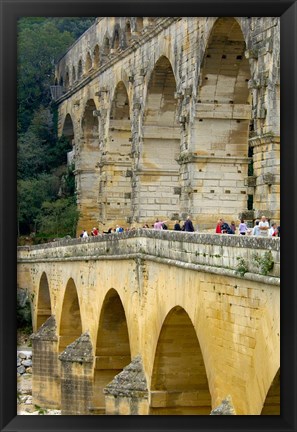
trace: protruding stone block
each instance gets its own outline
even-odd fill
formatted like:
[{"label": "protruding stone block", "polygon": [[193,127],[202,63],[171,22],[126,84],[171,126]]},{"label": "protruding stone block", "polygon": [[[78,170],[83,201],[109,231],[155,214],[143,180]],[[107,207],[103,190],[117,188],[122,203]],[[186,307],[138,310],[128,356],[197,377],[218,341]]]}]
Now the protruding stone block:
[{"label": "protruding stone block", "polygon": [[86,415],[90,414],[90,408],[92,404],[93,392],[93,350],[91,341],[88,333],[84,333],[79,338],[69,345],[66,348],[63,353],[60,354],[59,359],[61,362],[61,405],[62,415]]},{"label": "protruding stone block", "polygon": [[149,412],[148,391],[146,379],[143,368],[141,356],[137,355],[128,366],[124,368],[122,372],[115,376],[112,382],[107,385],[104,390],[106,407],[106,415],[147,415]]},{"label": "protruding stone block", "polygon": [[230,395],[228,395],[221,403],[220,405],[211,411],[210,415],[236,415],[236,413],[232,403],[232,400]]},{"label": "protruding stone block", "polygon": [[31,335],[32,345],[32,368],[33,372],[32,377],[32,389],[33,403],[39,406],[49,408],[60,408],[61,395],[60,388],[60,371],[58,359],[58,343],[56,323],[55,317],[52,315],[47,320],[39,329],[37,332]]}]

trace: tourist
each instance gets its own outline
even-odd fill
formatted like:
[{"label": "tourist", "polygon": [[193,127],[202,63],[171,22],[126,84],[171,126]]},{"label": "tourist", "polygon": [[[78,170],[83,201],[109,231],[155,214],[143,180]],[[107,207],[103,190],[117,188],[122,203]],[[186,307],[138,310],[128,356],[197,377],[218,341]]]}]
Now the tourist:
[{"label": "tourist", "polygon": [[219,219],[217,222],[215,233],[221,234],[222,233],[221,226],[223,222],[223,219]]},{"label": "tourist", "polygon": [[82,238],[87,238],[88,236],[88,232],[85,230],[83,230]]},{"label": "tourist", "polygon": [[252,235],[255,236],[259,236],[260,234],[259,224],[259,220],[257,220],[256,219],[255,224],[252,231]]},{"label": "tourist", "polygon": [[165,221],[159,221],[159,219],[157,218],[155,223],[154,224],[154,229],[159,230],[163,230],[163,224],[166,224],[167,220]]},{"label": "tourist", "polygon": [[175,222],[174,229],[176,231],[181,231],[181,228],[180,221],[176,220]]},{"label": "tourist", "polygon": [[221,229],[222,234],[234,234],[234,233],[231,228],[226,222],[222,220]]},{"label": "tourist", "polygon": [[269,225],[269,224],[264,214],[261,218],[261,221],[259,222],[260,236],[265,237],[268,235]]},{"label": "tourist", "polygon": [[271,237],[276,237],[278,233],[277,226],[277,224],[275,223],[273,223],[268,231],[268,236]]},{"label": "tourist", "polygon": [[231,221],[230,227],[234,235],[236,232],[236,226],[234,221]]},{"label": "tourist", "polygon": [[238,228],[240,236],[241,235],[246,235],[246,234],[248,230],[248,228],[245,222],[244,223],[244,219],[241,219],[240,223]]},{"label": "tourist", "polygon": [[190,216],[188,216],[184,224],[184,231],[187,232],[194,232],[195,230],[192,222]]}]

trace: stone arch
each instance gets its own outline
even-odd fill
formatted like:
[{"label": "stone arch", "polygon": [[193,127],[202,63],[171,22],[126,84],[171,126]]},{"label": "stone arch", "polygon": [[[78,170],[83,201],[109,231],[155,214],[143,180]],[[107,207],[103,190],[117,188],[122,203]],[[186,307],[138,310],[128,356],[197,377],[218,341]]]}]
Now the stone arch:
[{"label": "stone arch", "polygon": [[267,393],[263,406],[262,410],[261,415],[280,415],[280,368],[279,368],[275,376]]},{"label": "stone arch", "polygon": [[76,70],[74,65],[72,68],[72,84],[74,84],[76,80]]},{"label": "stone arch", "polygon": [[68,90],[69,88],[70,81],[69,74],[69,70],[67,66],[65,77],[65,89]]},{"label": "stone arch", "polygon": [[118,23],[115,27],[112,41],[111,48],[114,50],[116,50],[120,48],[120,27]]},{"label": "stone arch", "polygon": [[[142,207],[148,214],[167,218],[169,213],[178,213],[179,203],[179,197],[177,193],[177,189],[179,185],[179,166],[176,160],[180,152],[180,129],[176,119],[177,109],[177,102],[175,98],[176,86],[176,81],[170,61],[167,57],[161,56],[156,63],[150,76],[147,88],[146,103],[144,108],[143,129],[143,139],[139,164],[141,172],[140,175],[140,194],[154,200],[147,200],[147,205]],[[159,204],[162,204],[166,206],[162,213]]]},{"label": "stone arch", "polygon": [[[220,215],[228,220],[238,218],[238,214],[247,210],[248,202],[247,188],[245,179],[248,175],[249,148],[248,144],[251,115],[251,96],[248,85],[251,75],[248,61],[245,56],[246,45],[243,33],[239,24],[235,18],[229,17],[224,17],[216,20],[209,35],[201,67],[191,138],[190,150],[192,155],[192,163],[197,174],[191,186],[195,192],[191,197],[193,201],[191,206],[195,213],[203,213],[199,219],[200,223],[208,226],[207,221],[212,226],[215,222],[215,218]],[[210,187],[203,179],[210,178],[216,179],[219,163],[222,171],[221,178]],[[217,203],[217,207],[212,206],[214,199]]]},{"label": "stone arch", "polygon": [[110,51],[110,40],[108,36],[109,35],[105,35],[103,43],[103,53],[105,56],[109,55]]},{"label": "stone arch", "polygon": [[203,356],[194,326],[187,312],[181,306],[175,306],[167,315],[163,323],[156,349],[151,384],[151,403],[150,414],[159,415],[209,415],[211,411],[211,397]]},{"label": "stone arch", "polygon": [[68,146],[70,150],[67,154],[67,161],[68,165],[69,165],[74,162],[75,148],[74,130],[73,121],[70,114],[68,113],[65,118],[63,127],[62,131],[62,135],[66,138],[69,145]]},{"label": "stone arch", "polygon": [[137,17],[136,20],[136,32],[141,32],[143,29],[143,17]]},{"label": "stone arch", "polygon": [[97,68],[100,66],[100,52],[98,44],[96,44],[96,45],[93,52],[93,59],[94,67]]},{"label": "stone arch", "polygon": [[95,408],[104,411],[105,403],[103,389],[125,366],[129,364],[131,360],[130,343],[126,316],[122,301],[119,295],[115,289],[110,289],[106,295],[102,305],[99,322],[97,335],[95,357],[94,382],[94,404]]},{"label": "stone arch", "polygon": [[89,72],[89,71],[92,67],[92,59],[90,53],[88,52],[86,56],[85,65],[85,73]]},{"label": "stone arch", "polygon": [[37,331],[44,322],[52,315],[51,300],[49,287],[48,280],[47,276],[45,272],[43,272],[39,283],[38,296],[37,300],[36,323],[36,327],[35,331]]},{"label": "stone arch", "polygon": [[106,180],[104,188],[105,201],[104,208],[105,218],[113,224],[115,223],[123,225],[126,224],[128,218],[131,213],[131,198],[132,192],[131,175],[129,175],[132,169],[131,144],[130,140],[131,136],[130,107],[129,99],[126,87],[122,80],[117,85],[115,89],[111,104],[110,112],[108,141],[106,148],[106,159],[107,163],[105,169],[106,175],[104,174]]},{"label": "stone arch", "polygon": [[82,78],[83,71],[82,60],[80,59],[78,63],[78,67],[77,78],[78,79]]},{"label": "stone arch", "polygon": [[61,76],[59,80],[59,84],[62,88],[64,84],[64,82],[63,77]]},{"label": "stone arch", "polygon": [[76,286],[72,278],[70,278],[67,283],[65,291],[62,305],[60,322],[59,333],[59,352],[61,352],[71,343],[81,336],[82,332],[82,324],[80,308],[79,300]]},{"label": "stone arch", "polygon": [[132,36],[131,28],[131,24],[130,20],[127,20],[125,26],[125,33],[126,45],[128,46],[130,44]]},{"label": "stone arch", "polygon": [[82,119],[82,128],[83,142],[83,146],[92,149],[99,148],[99,144],[98,117],[94,115],[94,111],[96,111],[96,107],[95,103],[93,99],[89,99],[86,104],[85,107]]}]

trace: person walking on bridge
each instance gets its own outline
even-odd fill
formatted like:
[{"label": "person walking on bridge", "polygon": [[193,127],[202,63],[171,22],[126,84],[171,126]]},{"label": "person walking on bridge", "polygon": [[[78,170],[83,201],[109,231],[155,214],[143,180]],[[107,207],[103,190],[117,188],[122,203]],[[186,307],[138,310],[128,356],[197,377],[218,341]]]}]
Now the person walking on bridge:
[{"label": "person walking on bridge", "polygon": [[184,224],[184,231],[187,232],[194,232],[195,230],[192,222],[190,216],[188,216]]}]

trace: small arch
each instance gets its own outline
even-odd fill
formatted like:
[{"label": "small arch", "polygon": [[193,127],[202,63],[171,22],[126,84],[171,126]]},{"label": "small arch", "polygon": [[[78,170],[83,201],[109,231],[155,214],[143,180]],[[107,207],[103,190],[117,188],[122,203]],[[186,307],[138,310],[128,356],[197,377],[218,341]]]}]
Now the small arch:
[{"label": "small arch", "polygon": [[68,90],[69,88],[70,81],[69,74],[69,70],[67,67],[66,71],[65,80],[65,89]]},{"label": "small arch", "polygon": [[262,410],[261,415],[280,415],[280,368],[279,368],[272,382],[268,392],[267,393],[265,401]]},{"label": "small arch", "polygon": [[82,76],[83,72],[82,64],[82,60],[80,59],[78,63],[78,72],[77,77],[79,80]]},{"label": "small arch", "polygon": [[120,46],[120,37],[119,28],[115,28],[114,33],[112,47],[112,49],[117,50]]},{"label": "small arch", "polygon": [[74,282],[71,277],[68,282],[65,290],[62,307],[59,334],[59,352],[62,352],[68,345],[76,340],[82,333],[82,324],[79,301],[76,287]]},{"label": "small arch", "polygon": [[130,21],[127,21],[126,23],[125,30],[125,34],[126,44],[129,45],[131,41],[132,35],[131,29],[131,25]]},{"label": "small arch", "polygon": [[103,46],[103,51],[104,55],[108,55],[110,52],[110,41],[108,37],[109,36],[105,36]]},{"label": "small arch", "polygon": [[75,83],[76,79],[76,70],[74,65],[72,68],[72,84]]},{"label": "small arch", "polygon": [[84,140],[85,144],[89,146],[94,147],[99,145],[98,117],[94,116],[93,112],[97,109],[94,101],[95,100],[91,99],[87,101],[84,112],[82,120],[82,131],[84,136]]},{"label": "small arch", "polygon": [[48,279],[45,272],[43,272],[40,280],[38,292],[37,308],[36,329],[37,331],[41,325],[52,315],[50,292],[49,288]]},{"label": "small arch", "polygon": [[98,44],[97,44],[94,49],[93,55],[93,59],[94,67],[97,68],[99,67],[100,63],[100,53]]},{"label": "small arch", "polygon": [[87,73],[92,67],[92,61],[90,53],[88,52],[86,56],[85,67],[85,73]]},{"label": "small arch", "polygon": [[137,17],[136,20],[136,30],[137,32],[141,32],[143,29],[143,17]]},{"label": "small arch", "polygon": [[131,359],[130,345],[128,329],[125,311],[120,297],[115,289],[110,289],[106,295],[101,310],[96,343],[94,379],[94,404],[96,408],[105,406],[105,400],[103,392],[104,387],[114,378],[114,376],[121,372],[124,367],[130,363]]},{"label": "small arch", "polygon": [[176,306],[167,315],[162,326],[157,345],[154,362],[151,384],[151,410],[150,414],[161,415],[209,415],[211,411],[211,398],[203,356],[197,335],[191,319],[185,310],[181,306]]},{"label": "small arch", "polygon": [[61,76],[59,81],[59,85],[62,87],[63,87],[64,81],[62,76]]}]

